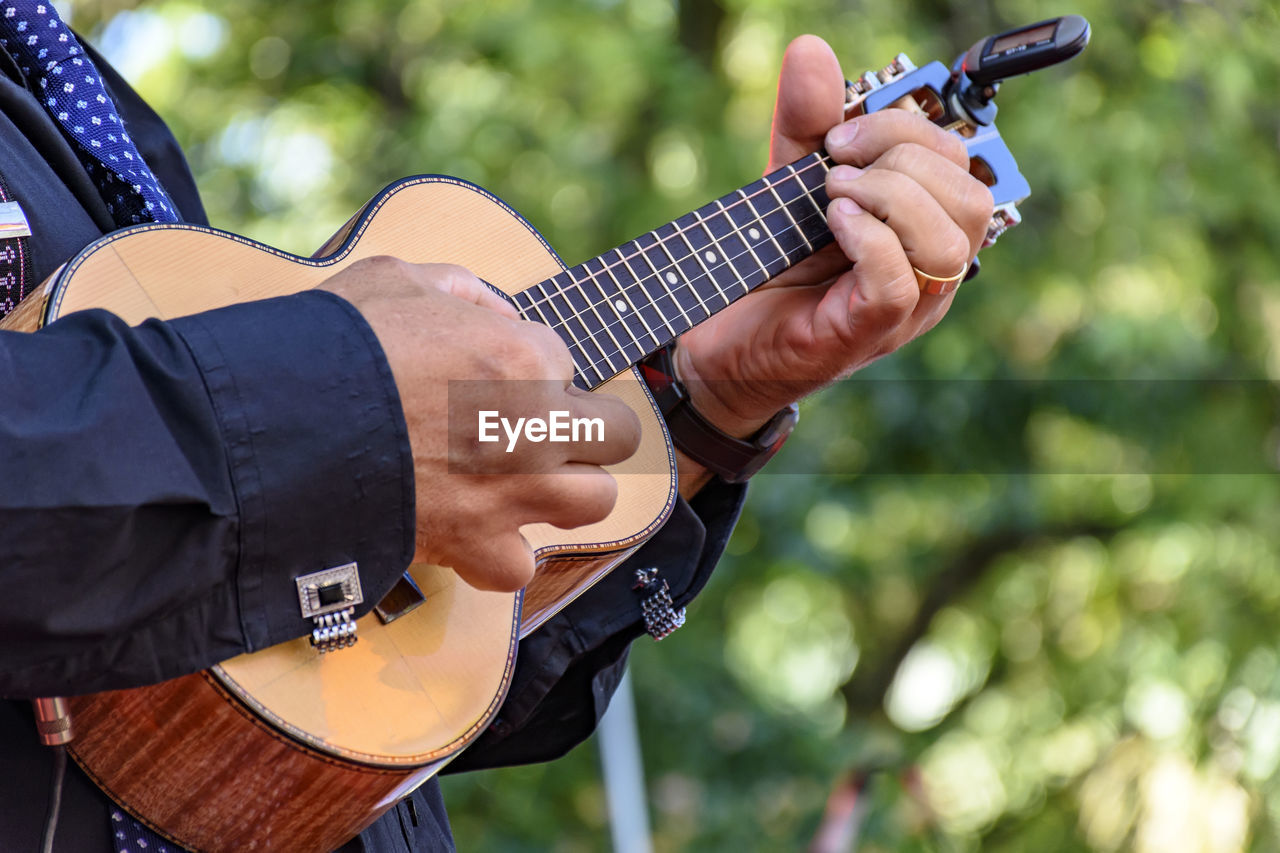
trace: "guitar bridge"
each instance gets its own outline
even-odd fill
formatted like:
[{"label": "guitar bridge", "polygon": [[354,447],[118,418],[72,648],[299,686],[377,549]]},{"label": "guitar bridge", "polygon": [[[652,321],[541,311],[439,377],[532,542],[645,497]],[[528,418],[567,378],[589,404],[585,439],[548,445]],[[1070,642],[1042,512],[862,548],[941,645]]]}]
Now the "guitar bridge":
[{"label": "guitar bridge", "polygon": [[322,654],[351,646],[357,641],[357,623],[352,620],[356,606],[364,601],[356,562],[347,564],[298,577],[295,581],[297,587],[302,617],[311,619],[314,625],[310,639],[311,644]]}]

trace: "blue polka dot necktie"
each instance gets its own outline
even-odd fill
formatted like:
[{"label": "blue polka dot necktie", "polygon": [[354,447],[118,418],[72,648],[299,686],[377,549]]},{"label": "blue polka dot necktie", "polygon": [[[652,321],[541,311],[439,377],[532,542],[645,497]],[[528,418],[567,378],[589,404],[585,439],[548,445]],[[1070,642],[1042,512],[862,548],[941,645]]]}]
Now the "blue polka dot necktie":
[{"label": "blue polka dot necktie", "polygon": [[[116,224],[121,227],[137,223],[178,221],[176,210],[130,137],[106,89],[99,72],[50,3],[25,0],[0,0],[0,44],[14,59],[41,104],[55,120],[99,190]],[[176,853],[178,849],[114,807],[111,813],[113,845],[117,853]]]},{"label": "blue polka dot necktie", "polygon": [[182,848],[157,836],[141,824],[116,807],[111,814],[113,837],[116,853],[185,853]]},{"label": "blue polka dot necktie", "polygon": [[101,194],[118,227],[144,222],[171,222],[179,220],[174,206],[132,141],[104,85],[99,72],[50,2],[27,0],[0,0],[0,43],[13,57],[40,103],[55,120]]}]

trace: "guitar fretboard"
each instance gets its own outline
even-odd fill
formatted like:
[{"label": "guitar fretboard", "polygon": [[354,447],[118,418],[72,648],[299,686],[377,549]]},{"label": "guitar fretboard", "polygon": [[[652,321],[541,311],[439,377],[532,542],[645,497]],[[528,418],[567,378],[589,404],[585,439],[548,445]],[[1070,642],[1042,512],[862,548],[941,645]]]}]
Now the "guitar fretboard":
[{"label": "guitar fretboard", "polygon": [[674,340],[679,335],[833,241],[824,215],[829,201],[823,185],[833,162],[821,151],[797,161],[650,232],[514,295],[514,303],[524,318],[550,325],[567,344],[575,362],[575,384],[592,389]]}]

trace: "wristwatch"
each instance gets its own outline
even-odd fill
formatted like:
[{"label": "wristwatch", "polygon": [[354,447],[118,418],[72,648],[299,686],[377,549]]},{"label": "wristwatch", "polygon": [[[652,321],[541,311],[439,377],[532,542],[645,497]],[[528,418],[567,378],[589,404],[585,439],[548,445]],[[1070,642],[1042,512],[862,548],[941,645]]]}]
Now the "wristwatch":
[{"label": "wristwatch", "polygon": [[757,472],[777,453],[798,422],[798,405],[793,403],[782,409],[751,437],[743,439],[725,433],[700,414],[692,404],[688,391],[676,374],[672,353],[673,345],[669,344],[641,362],[642,373],[664,417],[674,445],[693,460],[730,483],[743,483]]}]

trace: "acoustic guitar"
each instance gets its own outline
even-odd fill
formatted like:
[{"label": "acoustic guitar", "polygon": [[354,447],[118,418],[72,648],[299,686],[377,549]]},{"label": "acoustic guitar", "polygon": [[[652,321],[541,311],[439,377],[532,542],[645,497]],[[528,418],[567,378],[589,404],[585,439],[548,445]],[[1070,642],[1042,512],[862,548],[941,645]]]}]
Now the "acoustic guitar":
[{"label": "acoustic guitar", "polygon": [[[305,638],[227,661],[206,671],[151,686],[68,698],[77,734],[69,749],[88,775],[130,813],[176,843],[197,851],[328,851],[351,838],[439,769],[484,730],[506,695],[518,642],[617,565],[661,526],[677,498],[674,455],[661,417],[634,365],[684,332],[832,241],[825,219],[824,178],[833,161],[819,151],[595,258],[568,268],[527,221],[489,192],[455,177],[423,176],[400,180],[373,197],[313,258],[298,257],[213,228],[166,224],[143,225],[112,233],[77,254],[4,320],[4,328],[32,331],[73,311],[102,307],[135,324],[149,318],[170,318],[314,287],[355,260],[373,255],[462,265],[508,295],[523,317],[552,326],[570,346],[578,385],[620,396],[642,420],[643,436],[637,455],[617,469],[618,506],[605,521],[571,530],[529,524],[522,531],[536,550],[537,576],[521,593],[479,592],[445,566],[413,565],[407,573],[421,591],[415,607],[388,601],[358,622],[358,643],[323,655]],[[890,67],[848,84],[848,115],[893,106],[918,110],[961,135],[969,147],[973,172],[987,183],[997,203],[987,242],[1018,221],[1015,205],[1030,191],[993,123],[979,123],[956,100],[956,87],[969,78],[936,62],[917,70],[901,55]]]}]

